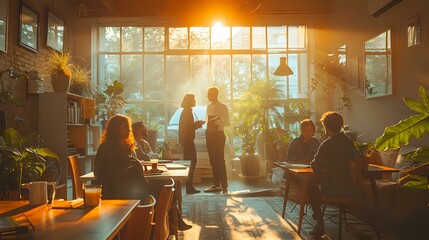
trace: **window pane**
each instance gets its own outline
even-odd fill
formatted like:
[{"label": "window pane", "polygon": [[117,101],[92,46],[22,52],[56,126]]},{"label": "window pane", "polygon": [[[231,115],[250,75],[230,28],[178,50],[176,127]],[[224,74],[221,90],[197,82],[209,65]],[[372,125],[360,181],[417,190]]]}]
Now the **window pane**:
[{"label": "window pane", "polygon": [[169,48],[172,49],[188,49],[188,33],[187,28],[169,28]]},{"label": "window pane", "polygon": [[122,58],[122,77],[121,79],[124,84],[124,100],[143,100],[143,95],[142,62],[142,55],[124,55]]},{"label": "window pane", "polygon": [[288,29],[288,37],[289,45],[288,47],[292,49],[305,49],[307,44],[306,41],[306,26],[289,26]]},{"label": "window pane", "polygon": [[285,26],[282,26],[278,27],[268,27],[267,31],[268,33],[268,48],[273,49],[285,49],[286,47],[286,28]]},{"label": "window pane", "polygon": [[164,51],[165,48],[164,45],[165,40],[164,27],[145,27],[144,30],[144,50],[147,51]]},{"label": "window pane", "polygon": [[192,55],[191,58],[191,72],[190,76],[191,82],[191,86],[189,86],[189,90],[196,95],[197,105],[205,105],[206,102],[207,88],[211,86],[210,71],[210,55]]},{"label": "window pane", "polygon": [[133,51],[142,51],[142,43],[143,39],[142,32],[142,28],[140,27],[123,27],[122,30],[122,51],[130,52]]},{"label": "window pane", "polygon": [[211,39],[212,37],[212,43],[211,45],[212,49],[230,49],[230,39],[231,41],[230,32],[230,27],[226,27],[219,26],[215,27],[212,27],[212,34]]},{"label": "window pane", "polygon": [[212,58],[212,67],[213,85],[218,87],[220,91],[219,95],[219,99],[230,99],[231,93],[231,59],[230,55],[213,55]]},{"label": "window pane", "polygon": [[232,73],[233,79],[233,98],[236,99],[245,91],[247,90],[251,83],[250,82],[251,79],[250,74],[250,55],[233,55],[232,59],[233,63],[233,75]]},{"label": "window pane", "polygon": [[252,27],[252,48],[255,49],[266,49],[266,34],[265,27]]},{"label": "window pane", "polygon": [[252,55],[252,80],[265,80],[267,79],[267,75],[266,66],[267,62],[266,58],[266,54],[256,54]]},{"label": "window pane", "polygon": [[250,49],[250,28],[248,27],[233,27],[232,30],[232,48],[235,49]]},{"label": "window pane", "polygon": [[166,86],[167,96],[168,100],[181,100],[185,94],[189,92],[190,83],[189,74],[188,55],[182,56],[167,56],[167,62],[166,66],[168,70],[166,73]]},{"label": "window pane", "polygon": [[103,52],[118,52],[120,49],[120,27],[100,27],[100,35],[99,50]]},{"label": "window pane", "polygon": [[146,89],[145,94],[148,100],[164,100],[164,55],[145,55],[144,60],[144,81],[145,85],[144,88]]},{"label": "window pane", "polygon": [[208,27],[191,27],[190,30],[190,48],[193,49],[209,49],[209,45],[210,41],[209,33],[210,28]]},{"label": "window pane", "polygon": [[[308,65],[308,58],[307,53],[301,53],[297,54],[288,54],[289,58],[288,63],[294,73],[293,75],[289,76],[289,82],[297,84],[296,90],[293,89],[293,86],[291,86],[292,89],[290,90],[291,94],[290,98],[307,98],[307,95],[309,83],[309,74],[308,70],[306,66]],[[296,57],[296,62],[295,60]]]},{"label": "window pane", "polygon": [[104,55],[104,54],[99,56],[99,60],[98,64],[99,69],[98,78],[98,86],[102,87],[103,88],[107,85],[111,84],[115,80],[119,80],[120,78],[119,74],[120,72],[120,66],[119,55]]}]

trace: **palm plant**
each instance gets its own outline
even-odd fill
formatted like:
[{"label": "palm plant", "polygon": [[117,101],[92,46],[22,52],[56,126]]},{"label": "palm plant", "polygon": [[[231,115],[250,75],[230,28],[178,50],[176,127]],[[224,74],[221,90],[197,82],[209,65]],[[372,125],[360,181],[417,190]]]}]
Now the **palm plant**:
[{"label": "palm plant", "polygon": [[282,91],[280,87],[275,80],[271,80],[263,81],[259,80],[254,82],[254,84],[250,88],[244,95],[242,99],[244,106],[248,112],[248,117],[255,119],[257,125],[265,139],[264,139],[266,143],[273,143],[273,138],[271,128],[281,127],[283,119],[283,116],[277,108],[279,104],[275,101],[282,96]]},{"label": "palm plant", "polygon": [[[405,103],[409,108],[418,113],[400,121],[394,125],[388,127],[384,130],[384,134],[380,137],[376,139],[375,148],[380,151],[383,151],[390,148],[398,148],[409,143],[410,139],[413,138],[419,139],[429,132],[429,98],[426,89],[421,85],[419,89],[421,101],[420,103],[412,99],[404,97],[403,99]],[[423,163],[429,162],[429,147],[420,147],[415,151],[410,153],[405,157],[409,157],[413,160]],[[424,177],[416,175],[410,176],[416,180],[414,181],[410,181],[403,186],[415,188],[428,189],[428,180]]]},{"label": "palm plant", "polygon": [[0,137],[0,174],[1,172],[0,182],[3,188],[10,188],[2,190],[18,190],[19,197],[21,200],[21,183],[38,180],[45,170],[50,160],[59,162],[59,158],[58,155],[48,148],[42,147],[40,144],[34,145],[30,143],[30,137],[21,135],[18,131],[12,128],[9,128],[4,131],[4,135]]}]

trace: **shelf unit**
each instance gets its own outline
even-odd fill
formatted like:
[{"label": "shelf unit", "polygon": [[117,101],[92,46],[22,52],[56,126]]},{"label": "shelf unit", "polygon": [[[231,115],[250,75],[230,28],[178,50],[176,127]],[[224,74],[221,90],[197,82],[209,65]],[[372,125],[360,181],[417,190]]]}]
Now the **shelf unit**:
[{"label": "shelf unit", "polygon": [[[44,142],[44,146],[48,147],[55,151],[59,156],[61,161],[61,170],[60,185],[65,187],[57,190],[57,194],[59,198],[69,199],[72,197],[70,175],[68,168],[68,155],[79,154],[80,158],[81,174],[91,172],[97,148],[98,149],[101,132],[100,131],[100,126],[90,124],[94,122],[95,108],[95,100],[68,93],[45,93],[39,94],[39,133]],[[71,106],[76,108],[71,110]]]}]

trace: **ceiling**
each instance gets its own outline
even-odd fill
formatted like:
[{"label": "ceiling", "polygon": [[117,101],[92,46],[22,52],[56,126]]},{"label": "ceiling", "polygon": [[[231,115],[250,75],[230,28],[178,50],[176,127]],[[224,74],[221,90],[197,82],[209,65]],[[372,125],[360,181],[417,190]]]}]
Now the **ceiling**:
[{"label": "ceiling", "polygon": [[216,15],[247,16],[250,14],[289,14],[312,13],[324,13],[329,12],[332,0],[237,0],[119,0],[72,0],[75,1],[78,17],[171,17],[185,18],[206,17],[212,15]]}]

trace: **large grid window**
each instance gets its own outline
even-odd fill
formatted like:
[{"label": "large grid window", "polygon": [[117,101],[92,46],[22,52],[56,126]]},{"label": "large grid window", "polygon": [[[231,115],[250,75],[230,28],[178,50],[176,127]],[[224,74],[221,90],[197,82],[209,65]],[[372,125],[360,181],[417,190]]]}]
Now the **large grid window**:
[{"label": "large grid window", "polygon": [[[232,108],[234,103],[253,81],[262,80],[270,81],[275,79],[283,90],[282,98],[277,101],[306,97],[309,78],[307,38],[307,27],[303,25],[297,26],[222,26],[206,27],[202,26],[188,27],[148,27],[123,25],[125,26],[99,26],[98,30],[97,51],[97,85],[104,86],[118,80],[125,83],[125,98],[127,102],[127,108],[135,108],[139,114],[132,117],[158,124],[161,130],[158,138],[163,138],[168,130],[168,122],[179,106],[183,97],[187,93],[194,93],[197,98],[197,105],[207,105],[206,89],[211,86],[217,86],[220,90],[220,99]],[[285,77],[275,76],[271,74],[279,64],[280,58],[286,56],[288,60],[288,64],[295,74]]]}]

